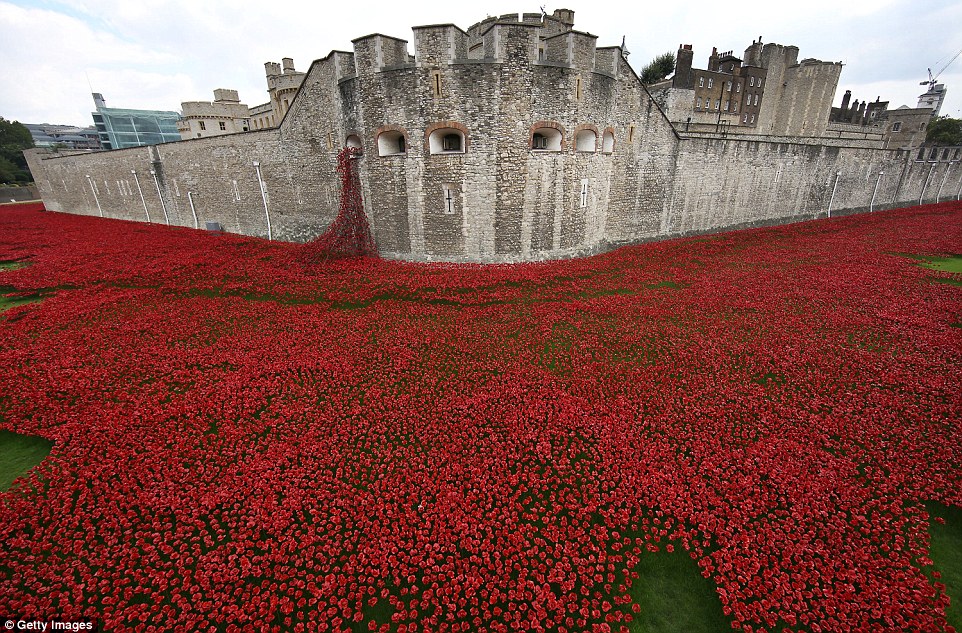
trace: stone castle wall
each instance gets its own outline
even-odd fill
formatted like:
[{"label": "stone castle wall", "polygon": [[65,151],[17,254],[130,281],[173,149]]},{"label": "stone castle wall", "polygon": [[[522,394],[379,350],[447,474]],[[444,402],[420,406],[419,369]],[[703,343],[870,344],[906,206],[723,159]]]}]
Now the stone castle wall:
[{"label": "stone castle wall", "polygon": [[[354,40],[354,53],[334,52],[313,64],[278,128],[122,150],[48,158],[33,150],[27,156],[48,210],[202,227],[216,221],[227,231],[291,241],[306,241],[322,233],[336,214],[339,193],[335,156],[350,139],[358,139],[364,150],[360,171],[365,207],[381,254],[411,260],[504,262],[574,256],[640,240],[824,216],[830,207],[834,214],[954,198],[962,179],[960,164],[921,162],[903,152],[857,147],[844,139],[752,138],[686,134],[674,130],[616,47],[596,48],[594,35],[561,29],[549,17],[544,24],[527,15],[524,20],[492,19],[464,31],[451,24],[415,28],[413,57],[406,41],[377,34]],[[464,134],[463,152],[431,153],[430,135],[438,129]],[[532,136],[537,129],[555,130],[562,136],[558,151],[532,149]],[[379,156],[379,136],[403,135],[405,152]],[[577,151],[576,140],[581,133],[595,133],[594,151]]]}]

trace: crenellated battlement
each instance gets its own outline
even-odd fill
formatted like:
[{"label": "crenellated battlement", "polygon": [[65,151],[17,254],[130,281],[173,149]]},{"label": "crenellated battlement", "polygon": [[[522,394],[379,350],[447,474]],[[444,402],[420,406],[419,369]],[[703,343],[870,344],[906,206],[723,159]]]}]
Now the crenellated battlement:
[{"label": "crenellated battlement", "polygon": [[[516,13],[487,18],[464,30],[453,23],[413,26],[413,55],[409,52],[407,40],[377,33],[353,40],[356,76],[361,76],[412,65],[422,68],[437,68],[470,59],[504,63],[509,58],[517,61],[519,51],[526,62],[572,67],[582,71],[593,71],[596,64],[595,35],[574,30],[574,11],[561,8],[550,15],[543,13]],[[611,73],[617,68],[616,60],[611,60],[612,52],[606,52],[600,66],[602,72]],[[267,70],[269,76],[281,73],[279,66],[275,64]]]}]

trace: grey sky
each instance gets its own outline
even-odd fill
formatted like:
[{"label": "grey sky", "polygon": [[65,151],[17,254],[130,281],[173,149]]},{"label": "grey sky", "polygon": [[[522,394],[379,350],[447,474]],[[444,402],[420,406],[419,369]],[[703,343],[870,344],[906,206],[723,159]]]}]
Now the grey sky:
[{"label": "grey sky", "polygon": [[[87,81],[113,107],[179,110],[181,101],[212,99],[213,88],[237,88],[242,101],[252,106],[267,101],[263,63],[293,56],[297,70],[306,70],[312,60],[324,57],[333,49],[352,51],[351,40],[375,31],[411,40],[411,26],[452,22],[465,29],[488,15],[539,11],[539,4],[457,4],[449,2],[341,2],[326,6],[319,3],[207,0],[0,0],[0,53],[4,62],[0,68],[0,116],[28,123],[63,123],[90,126],[93,106]],[[936,71],[962,48],[962,0],[880,0],[856,3],[833,0],[808,0],[804,3],[744,2],[737,5],[712,1],[614,3],[597,1],[544,6],[548,12],[561,7],[575,10],[576,27],[599,36],[598,45],[617,45],[625,35],[631,65],[638,70],[655,55],[676,49],[681,42],[694,45],[696,66],[704,67],[713,45],[740,55],[753,39],[799,46],[800,56],[845,63],[836,96],[836,105],[847,88],[860,100],[889,99],[890,107],[915,106],[929,67]],[[949,93],[941,113],[962,118],[962,56],[940,76]]]}]

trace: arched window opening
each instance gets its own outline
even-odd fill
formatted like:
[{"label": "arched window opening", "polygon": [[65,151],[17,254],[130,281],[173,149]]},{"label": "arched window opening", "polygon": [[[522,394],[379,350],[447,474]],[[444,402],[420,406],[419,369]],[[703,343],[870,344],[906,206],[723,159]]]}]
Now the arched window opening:
[{"label": "arched window opening", "polygon": [[363,154],[363,150],[361,140],[359,136],[354,134],[352,134],[347,137],[345,142],[345,146],[349,148],[355,148],[362,149]]},{"label": "arched window opening", "polygon": [[543,151],[561,151],[562,147],[562,134],[560,130],[552,128],[538,128],[533,131],[531,142],[531,149]]},{"label": "arched window opening", "polygon": [[431,132],[429,138],[429,149],[431,154],[456,154],[464,153],[465,149],[465,137],[463,132],[454,128],[440,128]]},{"label": "arched window opening", "polygon": [[578,132],[576,136],[576,151],[581,152],[595,152],[597,149],[597,135],[593,130],[587,129],[583,129]]},{"label": "arched window opening", "polygon": [[609,131],[605,131],[602,138],[602,153],[609,154],[613,153],[615,140],[613,132]]},{"label": "arched window opening", "polygon": [[402,132],[398,131],[386,131],[377,136],[378,156],[402,155],[406,153],[406,145],[405,138]]}]

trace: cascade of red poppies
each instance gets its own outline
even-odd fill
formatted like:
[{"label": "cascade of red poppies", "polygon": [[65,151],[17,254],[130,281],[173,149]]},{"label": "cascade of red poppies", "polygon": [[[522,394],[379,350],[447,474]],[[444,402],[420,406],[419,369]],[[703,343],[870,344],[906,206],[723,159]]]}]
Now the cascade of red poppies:
[{"label": "cascade of red poppies", "polygon": [[304,259],[310,262],[315,262],[334,258],[355,257],[376,255],[377,251],[363,207],[356,159],[361,155],[361,148],[347,147],[339,152],[337,167],[341,182],[341,195],[338,214],[325,233],[306,245],[304,249]]}]

